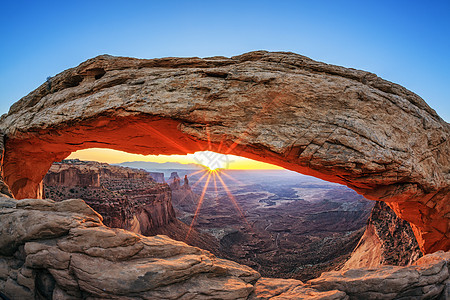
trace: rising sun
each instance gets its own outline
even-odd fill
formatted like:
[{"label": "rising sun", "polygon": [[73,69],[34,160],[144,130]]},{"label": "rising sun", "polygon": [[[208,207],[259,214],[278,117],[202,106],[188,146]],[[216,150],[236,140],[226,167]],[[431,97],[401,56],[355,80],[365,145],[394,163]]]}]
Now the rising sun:
[{"label": "rising sun", "polygon": [[194,158],[200,165],[204,166],[206,170],[211,172],[220,169],[228,168],[228,165],[230,161],[227,155],[222,154],[209,151],[201,151],[203,152],[198,152],[194,153]]},{"label": "rising sun", "polygon": [[215,170],[219,169],[219,167],[213,166],[206,166],[207,170],[210,171],[217,171]]}]

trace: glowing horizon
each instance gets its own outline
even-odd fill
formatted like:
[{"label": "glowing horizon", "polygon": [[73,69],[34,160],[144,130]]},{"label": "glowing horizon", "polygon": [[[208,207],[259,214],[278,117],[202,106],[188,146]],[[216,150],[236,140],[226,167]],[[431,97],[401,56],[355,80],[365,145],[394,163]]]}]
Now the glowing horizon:
[{"label": "glowing horizon", "polygon": [[179,155],[148,155],[134,154],[116,150],[99,148],[91,148],[76,151],[70,154],[66,159],[75,159],[97,161],[112,164],[135,161],[154,162],[158,163],[173,162],[185,164],[195,164],[202,165],[211,170],[218,169],[243,170],[283,170],[284,168],[274,165],[238,156],[221,154],[209,151],[197,152],[193,154]]}]

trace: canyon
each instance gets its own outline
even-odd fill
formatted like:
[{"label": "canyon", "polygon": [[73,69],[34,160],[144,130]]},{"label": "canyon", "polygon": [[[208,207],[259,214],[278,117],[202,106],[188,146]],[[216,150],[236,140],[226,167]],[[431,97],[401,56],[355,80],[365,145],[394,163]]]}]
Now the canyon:
[{"label": "canyon", "polygon": [[[106,56],[99,56],[58,74],[13,105],[8,113],[0,118],[1,140],[1,222],[0,235],[1,273],[0,290],[6,294],[24,298],[45,294],[66,299],[73,297],[149,299],[156,298],[217,298],[226,299],[308,297],[335,299],[449,298],[448,253],[450,246],[449,232],[450,222],[450,125],[444,121],[418,96],[402,87],[367,72],[320,63],[293,53],[257,51],[233,57],[140,59]],[[205,150],[238,155],[278,165],[291,170],[348,186],[366,198],[386,203],[397,216],[409,223],[424,256],[409,266],[383,266],[327,272],[309,282],[264,278],[247,267],[217,258],[209,253],[160,236],[148,237],[104,226],[99,215],[80,200],[44,201],[42,180],[54,161],[62,160],[75,150],[101,147],[141,154],[185,154]]]},{"label": "canyon", "polygon": [[324,271],[339,269],[348,258],[364,231],[373,203],[345,187],[296,173],[283,170],[270,171],[246,170],[220,170],[212,174],[209,185],[205,188],[206,178],[200,173],[189,176],[195,184],[192,189],[195,193],[204,195],[200,209],[196,200],[173,198],[178,218],[187,224],[193,224],[195,229],[212,235],[219,241],[220,251],[217,255],[251,267],[266,277],[275,277],[305,281],[319,276]]},{"label": "canyon", "polygon": [[[124,229],[148,236],[164,234],[169,237],[209,251],[219,257],[229,259],[251,267],[267,277],[291,278],[305,280],[318,277],[324,271],[337,269],[348,257],[363,233],[373,203],[363,198],[347,188],[295,173],[284,171],[221,171],[222,185],[218,178],[213,179],[219,183],[205,187],[205,181],[200,180],[207,171],[197,172],[179,169],[179,174],[186,174],[182,180],[176,171],[171,171],[166,184],[156,183],[152,176],[157,177],[165,182],[164,173],[115,166],[91,161],[65,160],[53,164],[44,178],[44,197],[57,201],[75,198],[83,200],[103,217],[103,222],[106,226]],[[187,175],[195,183],[192,189]],[[199,208],[200,196],[203,192],[203,197]],[[194,232],[187,227],[192,224]],[[410,252],[404,251],[406,257]]]},{"label": "canyon", "polygon": [[[165,183],[164,173],[156,172],[150,172],[140,169],[135,169],[101,163],[93,161],[81,161],[76,158],[54,163],[44,178],[44,197],[56,201],[62,201],[66,199],[81,199],[101,215],[103,224],[109,227],[123,229],[147,236],[162,234],[179,241],[184,241],[189,230],[188,226],[177,219],[172,204],[172,195],[175,190],[181,198],[188,195],[182,191],[190,191],[189,183],[180,186],[179,179],[175,185],[169,181],[170,185]],[[217,244],[212,236],[192,230],[190,234],[189,244],[219,254]]]},{"label": "canyon", "polygon": [[151,174],[143,170],[130,169],[97,162],[73,160],[63,160],[62,162],[53,164],[44,178],[44,197],[58,201],[74,198],[82,199],[103,217],[103,222],[106,226],[130,230],[136,233],[147,235],[161,226],[167,225],[175,220],[175,213],[172,206],[171,197],[171,191],[167,185],[156,182]]},{"label": "canyon", "polygon": [[6,137],[2,176],[16,198],[42,198],[41,181],[54,161],[60,161],[76,150],[97,147],[102,147],[140,154],[184,154],[207,150],[251,158],[278,165],[291,170],[348,186],[368,199],[386,202],[398,216],[410,223],[423,253],[449,249],[450,177],[450,125],[444,121],[417,95],[400,86],[382,79],[371,73],[320,63],[295,53],[256,51],[233,57],[138,59],[101,55],[61,73],[12,105],[10,111],[0,119],[0,125]]}]

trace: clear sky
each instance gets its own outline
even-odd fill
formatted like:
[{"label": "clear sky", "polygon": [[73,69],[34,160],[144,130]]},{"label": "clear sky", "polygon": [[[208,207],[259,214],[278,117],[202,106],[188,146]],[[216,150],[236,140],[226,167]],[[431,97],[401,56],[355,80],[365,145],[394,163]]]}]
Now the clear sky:
[{"label": "clear sky", "polygon": [[284,168],[273,165],[233,155],[225,155],[208,151],[198,152],[186,155],[146,155],[132,154],[120,151],[109,149],[100,149],[93,148],[76,151],[72,153],[68,158],[77,158],[81,160],[92,160],[101,162],[112,163],[110,164],[132,161],[147,161],[163,163],[166,162],[176,162],[186,164],[194,163],[203,165],[212,169],[215,168],[232,169],[243,170],[241,169],[265,170],[282,169]]},{"label": "clear sky", "polygon": [[171,56],[231,56],[254,50],[291,51],[328,63],[370,71],[383,78],[402,85],[421,96],[445,121],[450,122],[450,1],[380,1],[347,1],[341,0],[289,1],[285,0],[231,1],[131,1],[10,1],[0,0],[0,114],[8,111],[10,105],[36,88],[48,78],[89,58],[102,54],[148,58]]}]

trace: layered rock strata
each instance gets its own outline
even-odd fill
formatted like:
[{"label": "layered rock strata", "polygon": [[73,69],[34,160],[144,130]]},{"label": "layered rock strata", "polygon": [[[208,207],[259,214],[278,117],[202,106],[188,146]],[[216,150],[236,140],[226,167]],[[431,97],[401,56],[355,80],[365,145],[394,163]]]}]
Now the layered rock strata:
[{"label": "layered rock strata", "polygon": [[450,299],[450,281],[449,277],[450,257],[450,252],[444,252],[440,251],[425,256],[416,261],[413,265],[404,267],[394,266],[384,266],[372,269],[368,268],[351,269],[347,271],[329,272],[324,273],[318,278],[309,281],[309,286],[321,291],[336,290],[344,291],[351,299]]},{"label": "layered rock strata", "polygon": [[186,236],[190,231],[188,244],[208,250],[215,254],[220,254],[217,240],[208,234],[197,232],[177,219],[172,204],[172,194],[175,192],[175,196],[184,198],[193,196],[186,178],[185,184],[176,191],[172,191],[167,184],[156,183],[152,178],[156,175],[160,180],[163,173],[148,172],[144,170],[117,166],[90,161],[82,161],[75,159],[54,163],[44,178],[44,197],[57,201],[61,201],[77,197],[83,200],[103,217],[103,224],[109,227],[124,229],[147,236],[162,234],[179,241],[186,241]]},{"label": "layered rock strata", "polygon": [[282,166],[288,169],[346,185],[372,200],[384,201],[403,219],[410,223],[423,253],[450,249],[450,125],[444,121],[417,95],[400,86],[384,80],[371,73],[320,63],[300,55],[289,53],[257,51],[233,57],[140,59],[106,56],[98,56],[51,78],[51,86],[45,83],[13,105],[8,114],[1,118],[0,127],[6,136],[3,164],[3,178],[16,198],[41,198],[41,181],[53,162],[61,160],[76,150],[94,147],[103,147],[141,154],[183,154],[206,150],[239,155]]},{"label": "layered rock strata", "polygon": [[164,236],[146,237],[123,230],[105,227],[101,222],[101,216],[80,200],[69,200],[58,202],[47,200],[17,200],[0,198],[1,223],[0,236],[0,291],[11,299],[34,299],[39,296],[45,299],[106,299],[174,299],[183,296],[187,298],[245,299],[252,290],[254,282],[259,278],[259,274],[248,267],[216,258],[208,252],[170,239]]},{"label": "layered rock strata", "polygon": [[148,172],[150,175],[156,182],[161,183],[165,183],[164,173],[158,172]]},{"label": "layered rock strata", "polygon": [[384,266],[374,269],[361,268],[343,272],[328,272],[306,284],[296,280],[261,278],[258,272],[236,263],[218,258],[208,252],[162,236],[146,237],[123,230],[108,228],[102,224],[100,215],[93,210],[81,200],[73,199],[60,202],[38,199],[17,200],[0,196],[0,296],[12,299],[208,299],[436,299],[447,299],[450,295],[450,281],[449,277],[450,253],[440,252],[424,256],[411,266],[405,267]]},{"label": "layered rock strata", "polygon": [[382,265],[390,265],[403,266],[410,265],[422,256],[421,252],[410,225],[405,221],[398,218],[388,205],[382,202],[377,202],[373,208],[370,216],[368,220],[365,232],[355,249],[354,249],[350,258],[343,267],[342,270],[348,270],[352,268],[366,267],[373,268]]},{"label": "layered rock strata", "polygon": [[167,225],[176,220],[171,198],[171,191],[167,184],[156,183],[149,173],[143,170],[134,169],[90,161],[64,160],[59,163],[54,163],[44,178],[45,197],[59,201],[75,197],[83,199],[94,209],[102,215],[104,224],[110,227],[126,229],[140,234],[149,235],[157,231],[157,228]]}]

